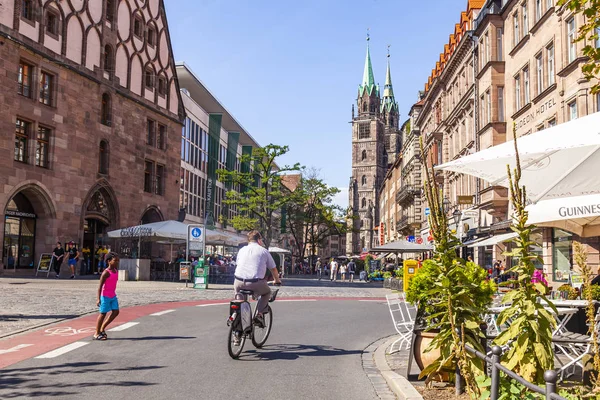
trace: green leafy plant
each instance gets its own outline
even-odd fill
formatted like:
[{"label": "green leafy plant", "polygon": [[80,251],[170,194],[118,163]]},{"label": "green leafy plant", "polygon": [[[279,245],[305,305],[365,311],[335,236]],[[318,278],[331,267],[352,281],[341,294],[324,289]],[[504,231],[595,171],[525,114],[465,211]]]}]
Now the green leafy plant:
[{"label": "green leafy plant", "polygon": [[557,291],[562,292],[568,292],[567,296],[569,300],[575,300],[579,296],[579,292],[574,288],[571,286],[567,284],[563,284],[557,288]]},{"label": "green leafy plant", "polygon": [[369,272],[370,271],[371,263],[372,259],[373,259],[371,255],[367,255],[365,258],[364,263],[365,267],[365,271]]},{"label": "green leafy plant", "polygon": [[[518,261],[509,271],[515,273],[519,278],[513,283],[516,287],[502,298],[502,302],[509,305],[498,317],[497,325],[502,326],[510,321],[508,329],[503,330],[495,340],[495,344],[501,346],[510,346],[508,351],[503,355],[503,364],[509,369],[517,373],[530,382],[538,384],[544,383],[543,374],[546,370],[553,369],[554,363],[554,354],[552,344],[552,330],[556,323],[554,318],[545,307],[549,306],[556,314],[556,309],[552,302],[544,295],[546,289],[542,283],[532,283],[531,279],[535,269],[534,261],[542,261],[530,250],[534,243],[530,238],[531,231],[536,227],[527,224],[528,214],[525,208],[527,201],[526,191],[525,187],[520,186],[521,170],[517,144],[517,140],[514,141],[516,156],[516,167],[513,173],[507,165],[511,200],[514,208],[513,220],[511,228],[518,235],[513,241],[514,245],[512,251],[504,254]],[[513,124],[514,137],[516,138],[516,124]],[[542,301],[538,302],[538,296]]]},{"label": "green leafy plant", "polygon": [[388,272],[390,271],[383,273],[383,277],[384,279],[388,279],[392,278],[392,272]]},{"label": "green leafy plant", "polygon": [[396,269],[395,268],[394,273],[396,278],[402,279],[404,275],[404,272],[403,267],[400,267]]},{"label": "green leafy plant", "polygon": [[588,299],[591,294],[591,299],[596,301],[600,301],[600,286],[598,285],[584,285],[582,291],[582,298],[584,299]]}]

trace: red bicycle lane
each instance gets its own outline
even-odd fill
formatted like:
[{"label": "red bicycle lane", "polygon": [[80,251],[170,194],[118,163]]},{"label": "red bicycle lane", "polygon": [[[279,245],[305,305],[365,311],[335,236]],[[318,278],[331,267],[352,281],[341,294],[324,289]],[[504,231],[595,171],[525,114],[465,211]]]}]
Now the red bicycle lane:
[{"label": "red bicycle lane", "polygon": [[[98,313],[85,316],[46,326],[40,329],[0,340],[0,369],[49,352],[69,344],[91,337],[94,333]],[[118,317],[108,328],[112,329],[135,320],[158,312],[185,307],[218,304],[227,304],[230,300],[209,300],[159,303],[122,308]],[[283,297],[278,301],[311,301],[332,300],[345,301],[349,300],[364,301],[386,301],[386,298],[306,297]]]}]

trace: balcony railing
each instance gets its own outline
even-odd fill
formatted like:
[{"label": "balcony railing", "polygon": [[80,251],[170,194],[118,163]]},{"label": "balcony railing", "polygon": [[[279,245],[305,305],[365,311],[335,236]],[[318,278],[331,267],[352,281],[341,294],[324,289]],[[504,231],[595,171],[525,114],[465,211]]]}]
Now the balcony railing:
[{"label": "balcony railing", "polygon": [[404,215],[397,223],[397,231],[400,231],[407,228],[416,223],[416,220],[415,215],[408,214],[410,215]]},{"label": "balcony railing", "polygon": [[405,203],[410,200],[416,195],[420,194],[420,188],[414,185],[407,185],[402,187],[400,191],[397,192],[396,197],[396,203],[401,204]]}]

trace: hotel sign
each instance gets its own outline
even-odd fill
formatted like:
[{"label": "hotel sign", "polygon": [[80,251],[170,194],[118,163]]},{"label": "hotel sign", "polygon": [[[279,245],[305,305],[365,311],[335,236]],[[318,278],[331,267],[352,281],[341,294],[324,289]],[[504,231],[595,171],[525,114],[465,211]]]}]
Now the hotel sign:
[{"label": "hotel sign", "polygon": [[458,204],[461,205],[472,205],[473,203],[473,195],[467,195],[463,196],[459,195],[458,198]]},{"label": "hotel sign", "polygon": [[516,125],[516,129],[519,130],[527,126],[532,122],[537,119],[544,116],[544,115],[548,110],[553,109],[556,105],[556,101],[553,97],[543,103],[536,109],[531,111],[515,121]]}]

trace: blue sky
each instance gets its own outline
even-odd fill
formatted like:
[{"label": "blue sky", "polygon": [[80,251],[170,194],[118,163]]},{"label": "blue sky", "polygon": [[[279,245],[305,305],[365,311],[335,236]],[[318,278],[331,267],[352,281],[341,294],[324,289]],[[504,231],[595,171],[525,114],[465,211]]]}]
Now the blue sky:
[{"label": "blue sky", "polygon": [[347,188],[351,171],[351,106],[356,101],[357,88],[362,78],[366,48],[366,30],[370,28],[370,44],[375,80],[383,87],[386,64],[386,47],[390,44],[393,86],[403,122],[427,79],[462,12],[466,8],[467,0],[436,0],[420,1],[396,0],[165,0],[175,60],[186,62],[254,138],[262,145],[272,143],[290,146],[290,152],[280,160],[279,165],[299,162],[306,166],[319,168],[326,183],[344,190],[336,200],[342,206],[347,206]]}]

